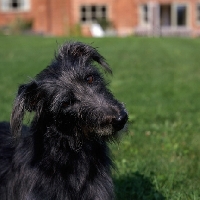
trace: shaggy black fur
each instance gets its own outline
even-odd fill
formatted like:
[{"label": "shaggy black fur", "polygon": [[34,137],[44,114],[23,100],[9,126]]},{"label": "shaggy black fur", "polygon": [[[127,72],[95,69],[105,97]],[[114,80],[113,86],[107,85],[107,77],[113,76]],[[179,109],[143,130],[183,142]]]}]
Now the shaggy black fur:
[{"label": "shaggy black fur", "polygon": [[[112,165],[107,144],[107,142],[114,138],[117,132],[122,129],[127,121],[128,116],[122,103],[118,102],[107,88],[104,80],[97,69],[92,63],[95,61],[105,68],[107,71],[111,71],[104,59],[95,48],[78,42],[71,42],[65,44],[60,48],[50,66],[49,66],[40,73],[30,82],[19,87],[18,94],[15,100],[10,125],[7,123],[0,123],[0,200],[109,200],[114,198],[113,186],[110,169]],[[24,115],[26,111],[35,113],[33,120],[29,128],[22,125]]]}]

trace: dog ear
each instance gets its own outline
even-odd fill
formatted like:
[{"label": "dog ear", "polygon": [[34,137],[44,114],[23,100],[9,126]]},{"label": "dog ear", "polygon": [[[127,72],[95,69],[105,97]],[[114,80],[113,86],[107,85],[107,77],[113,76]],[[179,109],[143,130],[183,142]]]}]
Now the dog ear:
[{"label": "dog ear", "polygon": [[38,94],[37,90],[38,86],[36,82],[34,81],[30,82],[30,83],[22,85],[19,87],[17,96],[14,102],[13,111],[12,110],[10,125],[11,123],[11,133],[16,137],[18,137],[20,135],[25,111],[27,111],[31,112],[36,110],[36,106],[38,101],[40,101],[36,98],[38,98]]}]

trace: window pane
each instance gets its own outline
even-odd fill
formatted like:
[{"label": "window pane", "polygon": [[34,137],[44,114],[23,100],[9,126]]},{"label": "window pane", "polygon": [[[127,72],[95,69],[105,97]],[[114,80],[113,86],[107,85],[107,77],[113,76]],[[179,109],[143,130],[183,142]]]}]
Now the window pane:
[{"label": "window pane", "polygon": [[18,3],[13,2],[12,4],[12,8],[18,8],[19,7]]},{"label": "window pane", "polygon": [[96,6],[91,6],[91,10],[93,14],[94,13],[96,12]]},{"label": "window pane", "polygon": [[20,7],[20,4],[18,0],[12,0],[11,5],[12,8],[15,9],[16,9]]},{"label": "window pane", "polygon": [[92,21],[96,21],[97,17],[97,10],[96,6],[91,6],[91,11]]},{"label": "window pane", "polygon": [[80,11],[80,16],[81,20],[80,18],[81,22],[85,22],[86,20],[86,7],[85,6],[81,6]]},{"label": "window pane", "polygon": [[106,6],[102,6],[101,10],[103,11],[101,12],[106,12]]},{"label": "window pane", "polygon": [[145,5],[143,5],[143,19],[146,24],[148,21],[148,7],[145,3]]},{"label": "window pane", "polygon": [[85,6],[82,6],[81,8],[81,12],[84,13],[86,12],[86,10]]},{"label": "window pane", "polygon": [[84,22],[86,21],[86,17],[82,16],[84,17],[81,17],[81,21]]},{"label": "window pane", "polygon": [[180,26],[186,26],[186,6],[177,6],[177,25]]},{"label": "window pane", "polygon": [[106,18],[106,6],[102,6],[101,8],[102,18]]},{"label": "window pane", "polygon": [[105,19],[107,14],[106,11],[106,6],[92,5],[87,6],[85,5],[86,6],[81,6],[80,9],[80,21],[83,22],[87,22],[89,23],[94,22],[98,22],[96,21],[103,18],[104,19]]},{"label": "window pane", "polygon": [[197,5],[197,21],[200,22],[200,5]]}]

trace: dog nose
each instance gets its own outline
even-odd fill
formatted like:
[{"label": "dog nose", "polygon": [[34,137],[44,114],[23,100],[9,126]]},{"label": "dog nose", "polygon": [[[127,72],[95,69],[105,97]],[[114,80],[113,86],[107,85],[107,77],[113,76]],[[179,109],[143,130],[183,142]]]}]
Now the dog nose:
[{"label": "dog nose", "polygon": [[124,128],[124,126],[126,123],[128,119],[128,117],[127,112],[123,111],[121,111],[119,116],[117,116],[117,117],[112,119],[112,124],[115,130],[118,131]]}]

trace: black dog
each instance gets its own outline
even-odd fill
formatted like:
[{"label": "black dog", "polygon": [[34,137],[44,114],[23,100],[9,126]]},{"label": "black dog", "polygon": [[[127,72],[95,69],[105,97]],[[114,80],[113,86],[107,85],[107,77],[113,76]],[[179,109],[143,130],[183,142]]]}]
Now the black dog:
[{"label": "black dog", "polygon": [[[104,80],[97,69],[92,63],[95,61],[105,68],[107,71],[112,72],[103,57],[98,53],[96,49],[84,44],[76,42],[70,42],[62,46],[59,50],[53,62],[30,82],[19,87],[18,94],[15,100],[11,120],[10,126],[6,123],[1,123],[0,128],[0,200],[109,200],[114,198],[113,185],[111,177],[111,169],[112,164],[109,154],[107,142],[115,138],[116,133],[123,128],[128,118],[123,104],[118,102],[107,88]],[[35,113],[34,117],[29,128],[22,125],[24,116],[26,111]]]}]

